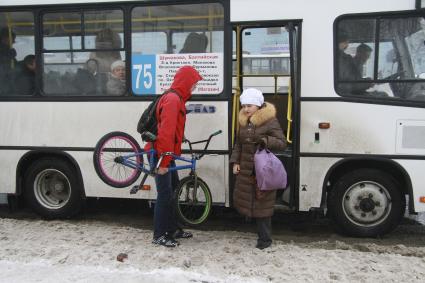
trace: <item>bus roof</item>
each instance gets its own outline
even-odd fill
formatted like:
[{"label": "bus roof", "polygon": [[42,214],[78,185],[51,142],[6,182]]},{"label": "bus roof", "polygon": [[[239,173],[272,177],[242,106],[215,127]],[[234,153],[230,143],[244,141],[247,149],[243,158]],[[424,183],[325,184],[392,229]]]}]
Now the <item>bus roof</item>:
[{"label": "bus roof", "polygon": [[[256,17],[259,19],[269,19],[273,17],[270,13],[271,11],[267,10],[267,6],[274,7],[280,6],[283,9],[273,9],[274,14],[285,15],[293,15],[288,19],[301,18],[299,17],[310,13],[316,17],[323,16],[333,11],[337,13],[349,13],[370,12],[386,10],[409,10],[415,8],[416,0],[362,0],[346,0],[342,1],[328,0],[315,1],[307,0],[298,0],[295,2],[292,0],[267,0],[261,1],[261,5],[262,9],[258,9],[259,0],[230,0],[231,6],[237,8],[232,10],[232,20],[238,21],[242,19],[245,15],[250,18]],[[41,5],[58,4],[58,0],[2,0],[0,7],[4,6],[29,5]],[[108,1],[106,0],[62,0],[59,4],[98,3],[129,2],[145,2],[147,1],[119,0]],[[322,14],[318,14],[317,11],[322,11]],[[319,9],[326,7],[326,9],[321,10]],[[256,7],[253,11],[251,7]],[[246,15],[244,11],[249,11]]]}]

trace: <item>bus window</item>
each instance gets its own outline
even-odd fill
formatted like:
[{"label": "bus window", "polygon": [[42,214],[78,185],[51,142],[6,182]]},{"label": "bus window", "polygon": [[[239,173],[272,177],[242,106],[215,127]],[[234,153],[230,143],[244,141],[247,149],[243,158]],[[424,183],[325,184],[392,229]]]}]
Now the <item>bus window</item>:
[{"label": "bus window", "polygon": [[88,10],[83,12],[63,12],[47,13],[43,15],[43,90],[45,95],[124,95],[126,91],[125,76],[115,74],[111,67],[114,62],[119,65],[125,62],[123,35],[123,12],[119,10],[110,10],[92,11]]},{"label": "bus window", "polygon": [[160,32],[132,32],[132,52],[133,54],[137,53],[142,54],[156,54],[167,53],[167,35],[165,31]]},{"label": "bus window", "polygon": [[[259,89],[264,93],[275,93],[275,81],[273,75],[277,75],[277,93],[287,93],[289,82],[288,77],[290,73],[289,37],[289,34],[285,27],[265,27],[263,28],[254,28],[244,29],[242,35],[243,58],[242,63],[242,68],[243,74],[248,76],[243,78],[243,88],[253,87]],[[258,77],[250,76],[251,75],[261,75]]]},{"label": "bus window", "polygon": [[341,82],[338,86],[338,90],[342,93],[347,94],[361,94],[371,87],[372,87],[372,83],[360,82],[352,83],[351,81],[371,80],[373,76],[375,48],[374,42],[375,38],[375,20],[363,19],[356,19],[354,23],[352,19],[342,20],[338,26],[338,41],[337,51],[338,69],[338,77]]},{"label": "bus window", "polygon": [[175,71],[182,65],[193,65],[201,74],[205,78],[198,85],[193,94],[205,95],[222,93],[223,87],[223,61],[224,39],[224,14],[222,5],[217,3],[204,3],[200,4],[156,6],[148,7],[135,7],[132,12],[132,68],[132,90],[135,95],[147,95],[160,94],[169,88]]},{"label": "bus window", "polygon": [[[45,14],[43,18],[43,48],[46,50],[60,50],[81,49],[81,41],[77,40],[78,37],[81,37],[81,17],[80,13],[66,12],[68,13],[55,13]],[[59,28],[62,30],[58,33]]]},{"label": "bus window", "polygon": [[173,46],[174,53],[204,53],[223,52],[223,31],[212,31],[210,32],[178,32],[174,33],[172,38]]},{"label": "bus window", "polygon": [[[352,18],[340,20],[337,24],[337,55],[335,59],[337,63],[337,91],[341,96],[352,95],[359,95],[386,99],[390,98],[408,100],[425,100],[425,64],[422,59],[425,54],[424,39],[425,41],[424,21],[423,17],[412,17],[396,18],[395,17],[378,19],[373,18],[367,19]],[[380,47],[375,55],[376,46]],[[379,41],[375,42],[377,33]],[[375,64],[375,58],[379,61]]]},{"label": "bus window", "polygon": [[32,13],[28,12],[1,12],[0,17],[0,96],[31,95],[35,92],[35,65],[34,22],[34,17]]}]

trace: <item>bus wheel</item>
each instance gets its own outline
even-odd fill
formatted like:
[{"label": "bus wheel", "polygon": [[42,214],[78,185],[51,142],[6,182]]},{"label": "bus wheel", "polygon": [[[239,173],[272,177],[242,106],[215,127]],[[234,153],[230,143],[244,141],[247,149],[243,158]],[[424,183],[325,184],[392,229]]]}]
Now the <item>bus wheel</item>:
[{"label": "bus wheel", "polygon": [[25,188],[24,195],[27,202],[34,211],[43,217],[48,219],[59,218],[67,218],[75,215],[81,210],[83,199],[81,194],[80,185],[77,178],[77,173],[73,167],[66,161],[55,158],[44,158],[33,163],[26,172],[25,177]]},{"label": "bus wheel", "polygon": [[338,226],[343,232],[352,236],[363,237],[371,237],[385,234],[394,229],[399,223],[404,214],[405,208],[405,198],[397,183],[391,175],[376,169],[359,169],[343,175],[335,184],[330,193],[328,199],[328,209],[331,216]]}]

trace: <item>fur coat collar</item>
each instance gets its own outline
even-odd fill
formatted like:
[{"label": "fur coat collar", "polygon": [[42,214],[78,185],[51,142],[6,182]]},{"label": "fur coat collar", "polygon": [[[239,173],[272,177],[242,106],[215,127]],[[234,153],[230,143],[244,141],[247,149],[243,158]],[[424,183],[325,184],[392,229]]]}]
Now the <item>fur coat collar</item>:
[{"label": "fur coat collar", "polygon": [[261,108],[254,113],[250,119],[249,120],[247,116],[242,109],[240,110],[238,119],[241,126],[245,126],[248,124],[248,120],[255,126],[259,126],[263,124],[269,120],[276,117],[276,109],[274,105],[270,103],[266,102],[265,101],[265,106]]}]

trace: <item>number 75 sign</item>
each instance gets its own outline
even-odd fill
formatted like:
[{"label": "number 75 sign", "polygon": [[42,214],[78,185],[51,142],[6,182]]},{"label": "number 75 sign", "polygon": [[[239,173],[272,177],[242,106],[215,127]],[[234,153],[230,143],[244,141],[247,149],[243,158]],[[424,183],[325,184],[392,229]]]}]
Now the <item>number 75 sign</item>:
[{"label": "number 75 sign", "polygon": [[144,95],[149,94],[153,95],[162,93],[170,87],[173,81],[174,76],[178,69],[183,66],[188,65],[195,67],[200,73],[204,79],[199,83],[197,88],[194,93],[199,94],[219,94],[223,89],[223,53],[196,53],[192,54],[188,54],[136,54],[132,54],[132,64],[131,68],[132,78],[132,90],[137,95]]},{"label": "number 75 sign", "polygon": [[132,55],[132,67],[131,71],[132,77],[132,87],[133,91],[136,95],[155,94],[156,92],[156,55]]}]

